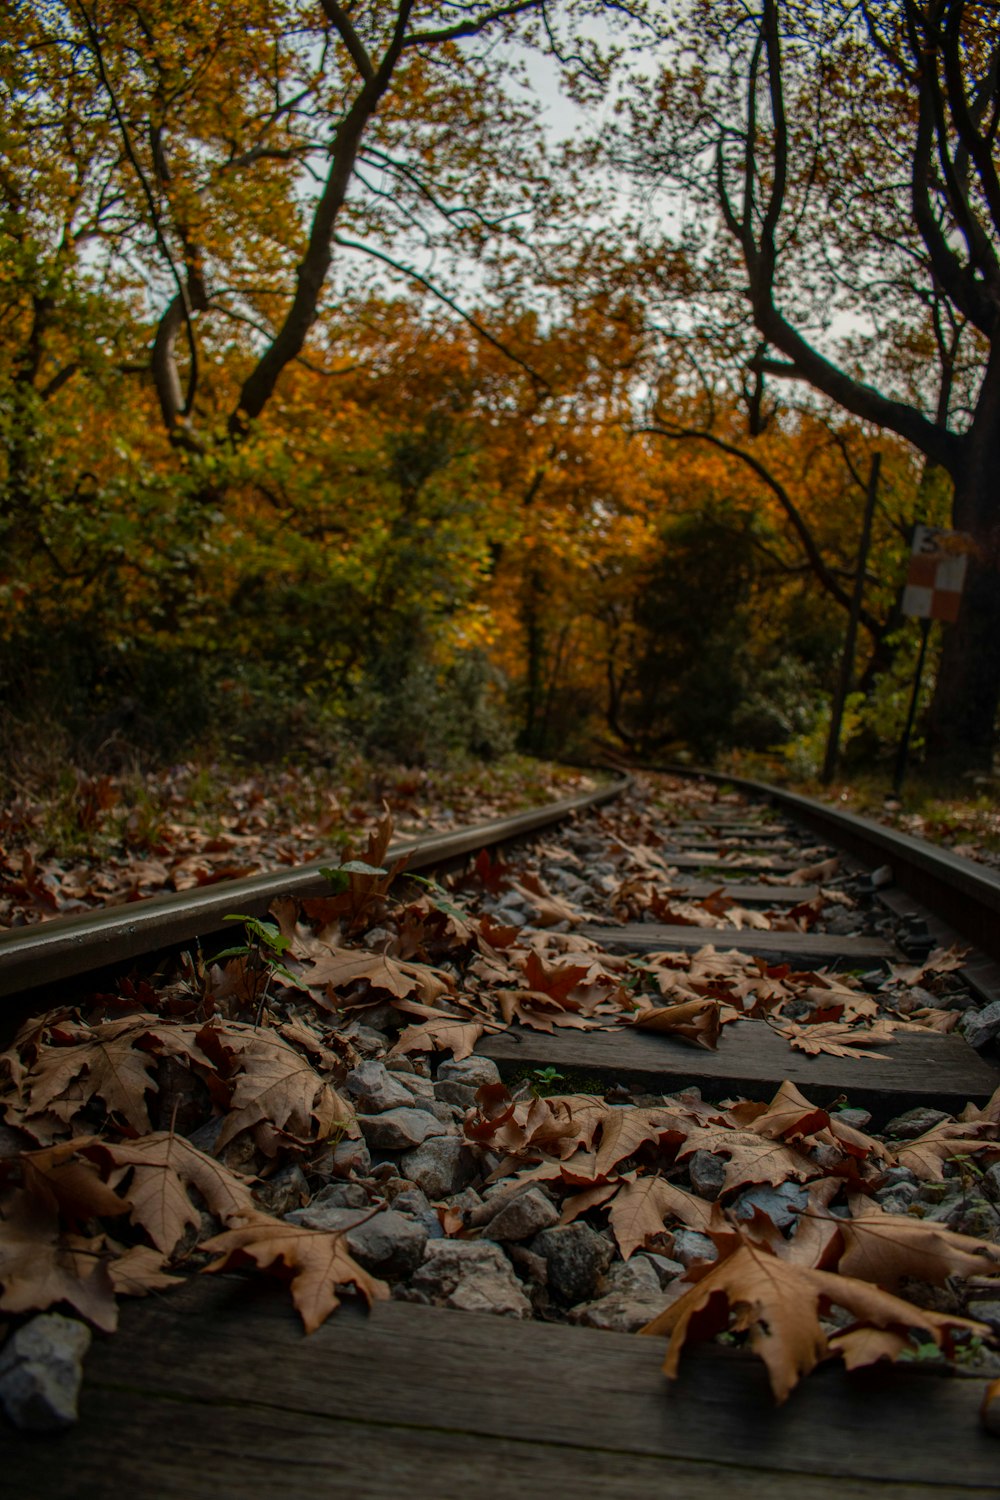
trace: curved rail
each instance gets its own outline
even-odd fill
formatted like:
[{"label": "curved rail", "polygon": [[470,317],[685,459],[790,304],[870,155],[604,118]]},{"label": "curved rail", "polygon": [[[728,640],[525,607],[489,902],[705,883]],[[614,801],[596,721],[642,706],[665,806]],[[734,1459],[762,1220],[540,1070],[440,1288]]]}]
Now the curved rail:
[{"label": "curved rail", "polygon": [[658,769],[679,776],[696,776],[750,793],[790,812],[797,821],[873,867],[882,864],[891,865],[894,883],[984,952],[1000,960],[1000,874],[963,856],[855,814],[764,782],[690,767],[667,765]]},{"label": "curved rail", "polygon": [[[9,996],[152,954],[162,949],[222,931],[225,916],[235,911],[261,917],[276,897],[309,897],[329,894],[329,884],[320,872],[327,858],[285,870],[219,882],[190,891],[162,894],[133,903],[52,919],[30,927],[16,928],[0,933],[0,997]],[[596,791],[538,806],[519,814],[454,831],[392,843],[385,858],[406,858],[408,870],[436,868],[465,858],[483,848],[506,844],[582,811],[611,801],[625,790],[632,779],[626,775]]]}]

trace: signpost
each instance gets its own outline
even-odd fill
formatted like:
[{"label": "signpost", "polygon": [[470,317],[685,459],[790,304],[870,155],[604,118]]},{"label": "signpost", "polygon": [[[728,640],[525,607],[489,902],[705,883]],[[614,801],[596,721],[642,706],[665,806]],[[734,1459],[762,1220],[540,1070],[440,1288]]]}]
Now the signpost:
[{"label": "signpost", "polygon": [[916,712],[931,623],[935,619],[950,623],[957,621],[969,554],[973,545],[971,538],[964,533],[920,524],[915,527],[911,556],[902,603],[902,613],[921,619],[921,640],[906,724],[898,752],[893,783],[893,793],[899,797],[906,768],[910,741]]}]

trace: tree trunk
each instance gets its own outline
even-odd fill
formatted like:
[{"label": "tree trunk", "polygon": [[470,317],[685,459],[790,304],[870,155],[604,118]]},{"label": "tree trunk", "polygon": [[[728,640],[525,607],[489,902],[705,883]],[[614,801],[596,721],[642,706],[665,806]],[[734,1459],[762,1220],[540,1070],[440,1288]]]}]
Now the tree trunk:
[{"label": "tree trunk", "polygon": [[954,625],[944,624],[939,672],[928,719],[927,740],[930,759],[944,767],[971,769],[991,767],[1000,692],[1000,341],[991,353],[972,428],[962,440],[961,458],[955,474],[954,526],[972,535],[978,551],[969,560],[959,619]]}]

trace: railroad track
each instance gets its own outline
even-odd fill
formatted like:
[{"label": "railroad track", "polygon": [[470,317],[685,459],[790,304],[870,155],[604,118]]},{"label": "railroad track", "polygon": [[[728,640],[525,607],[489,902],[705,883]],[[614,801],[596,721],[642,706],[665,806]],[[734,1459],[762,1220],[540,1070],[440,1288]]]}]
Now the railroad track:
[{"label": "railroad track", "polygon": [[[988,1361],[950,1373],[881,1363],[848,1376],[831,1360],[775,1408],[763,1366],[736,1348],[705,1346],[684,1356],[680,1380],[668,1387],[660,1370],[664,1340],[571,1325],[553,1303],[545,1321],[519,1321],[397,1300],[376,1302],[369,1315],[347,1305],[306,1340],[285,1299],[264,1283],[223,1276],[191,1278],[183,1288],[123,1305],[121,1332],[89,1351],[79,1426],[48,1440],[2,1431],[0,1453],[11,1483],[24,1496],[118,1497],[131,1489],[154,1496],[308,1495],[458,1497],[486,1484],[501,1498],[544,1486],[581,1495],[714,1497],[725,1484],[751,1497],[994,1496],[1000,1448],[977,1418]],[[533,838],[536,879],[520,896],[527,925],[505,951],[514,962],[538,922],[543,972],[587,951],[644,986],[703,964],[706,945],[726,956],[704,993],[728,994],[749,969],[778,988],[815,971],[883,1008],[899,1000],[893,969],[919,970],[932,948],[969,947],[930,1008],[981,1011],[1000,998],[1000,879],[962,859],[836,810],[747,782],[740,802],[728,786],[650,815],[627,782],[477,829],[390,846],[386,863],[406,855],[409,873],[461,871],[480,850],[508,851]],[[610,1029],[485,1025],[473,1055],[494,1063],[517,1099],[518,1080],[556,1073],[575,1096],[593,1092],[596,1108],[648,1110],[666,1097],[708,1101],[769,1100],[786,1079],[819,1108],[845,1099],[872,1132],[918,1107],[950,1117],[985,1106],[1000,1083],[991,1049],[978,1053],[955,1031],[900,1029],[879,1059],[792,1049],[804,1001],[791,1000],[788,1016],[727,1020],[715,1049],[698,1048],[680,1036],[609,1022]],[[0,995],[8,1029],[27,1015],[113,988],[122,974],[164,972],[164,951],[201,942],[210,953],[233,910],[262,918],[275,901],[323,902],[330,887],[315,865],[0,934]],[[501,866],[486,864],[489,936],[505,926]],[[615,907],[595,911],[600,880],[614,888]],[[480,1137],[503,1156],[480,1103]],[[601,878],[610,849],[623,868]],[[727,925],[690,925],[700,912]],[[559,921],[560,902],[578,915]],[[977,1293],[989,1301],[988,1274]]]}]

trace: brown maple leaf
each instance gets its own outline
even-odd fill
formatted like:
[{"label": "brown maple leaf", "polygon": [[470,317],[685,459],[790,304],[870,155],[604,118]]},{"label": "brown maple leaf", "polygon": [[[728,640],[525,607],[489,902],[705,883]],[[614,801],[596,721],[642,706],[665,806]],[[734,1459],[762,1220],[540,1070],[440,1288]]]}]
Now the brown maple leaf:
[{"label": "brown maple leaf", "polygon": [[428,1052],[451,1051],[456,1061],[471,1055],[488,1026],[485,1021],[465,1020],[456,1017],[440,1016],[419,1024],[406,1027],[401,1033],[389,1052],[389,1056],[401,1056],[416,1051]]},{"label": "brown maple leaf", "polygon": [[610,1223],[622,1256],[626,1260],[652,1236],[662,1232],[668,1219],[703,1232],[707,1229],[711,1218],[711,1209],[707,1203],[659,1176],[635,1177],[630,1174],[623,1180],[610,1208]]},{"label": "brown maple leaf", "polygon": [[708,1050],[713,1050],[717,1047],[721,1024],[720,1006],[718,1001],[710,999],[697,999],[665,1007],[655,1007],[637,1012],[632,1024],[638,1028],[678,1036]]},{"label": "brown maple leaf", "polygon": [[892,1043],[894,1037],[887,1028],[878,1023],[867,1029],[857,1029],[835,1022],[824,1022],[803,1026],[793,1021],[774,1028],[779,1034],[789,1040],[792,1047],[812,1055],[822,1053],[842,1057],[861,1057],[882,1061],[886,1060],[881,1054],[870,1049],[871,1044],[884,1045]]},{"label": "brown maple leaf", "polygon": [[289,1281],[292,1298],[307,1333],[314,1332],[339,1305],[338,1284],[353,1284],[368,1303],[389,1297],[388,1286],[365,1271],[347,1252],[343,1233],[313,1230],[253,1210],[241,1224],[203,1243],[202,1249],[218,1253],[218,1258],[204,1269],[209,1273],[253,1265]]},{"label": "brown maple leaf", "polygon": [[842,1249],[837,1257],[837,1267],[842,1273],[895,1289],[905,1276],[943,1286],[949,1276],[995,1275],[1000,1264],[1000,1246],[951,1230],[940,1224],[903,1215],[887,1214],[867,1198],[856,1196],[849,1199],[851,1218],[837,1220]]},{"label": "brown maple leaf", "polygon": [[[203,1045],[219,1058],[231,1077],[214,1081],[214,1094],[228,1109],[215,1149],[219,1151],[240,1133],[266,1122],[300,1143],[309,1143],[326,1138],[335,1123],[356,1130],[354,1108],[319,1077],[308,1061],[278,1035],[244,1023],[231,1023],[203,1028]],[[262,1136],[260,1144],[272,1154]]]},{"label": "brown maple leaf", "polygon": [[643,1143],[654,1141],[678,1144],[687,1136],[689,1123],[681,1113],[664,1107],[641,1108],[631,1107],[616,1107],[611,1109],[602,1124],[600,1141],[596,1157],[596,1170],[601,1174],[606,1174],[620,1162],[634,1154]]},{"label": "brown maple leaf", "polygon": [[[865,1281],[780,1260],[761,1245],[737,1233],[734,1249],[710,1266],[691,1268],[699,1276],[694,1286],[640,1331],[648,1335],[671,1335],[663,1369],[670,1378],[676,1378],[682,1349],[689,1338],[706,1339],[729,1328],[748,1333],[752,1349],[765,1361],[776,1402],[783,1402],[802,1376],[831,1354],[844,1352],[854,1365],[901,1352],[910,1330],[918,1330],[950,1354],[956,1332],[984,1335],[987,1325],[923,1310]],[[864,1343],[837,1335],[828,1340],[819,1320],[833,1305],[851,1312],[860,1325],[899,1335],[899,1339]]]},{"label": "brown maple leaf", "polygon": [[696,1126],[689,1131],[676,1159],[680,1161],[700,1150],[728,1157],[723,1192],[750,1183],[765,1183],[775,1186],[790,1179],[800,1182],[821,1176],[821,1169],[805,1155],[782,1142],[769,1139],[753,1130],[738,1130],[722,1125]]},{"label": "brown maple leaf", "polygon": [[427,965],[391,958],[386,954],[353,949],[342,949],[326,944],[328,951],[324,954],[318,952],[310,968],[302,970],[302,980],[311,991],[322,990],[331,996],[361,980],[366,980],[372,989],[400,999],[416,995],[425,1003],[433,1004],[443,996],[454,992],[454,982],[445,972]]},{"label": "brown maple leaf", "polygon": [[943,1121],[921,1136],[911,1141],[901,1143],[895,1150],[895,1159],[898,1164],[906,1167],[923,1180],[940,1181],[944,1179],[944,1165],[950,1158],[975,1155],[985,1150],[996,1150],[996,1128],[990,1121],[975,1121],[963,1124],[953,1121]]},{"label": "brown maple leaf", "polygon": [[149,1131],[150,1123],[145,1101],[146,1093],[157,1091],[156,1068],[158,1057],[171,1056],[190,1066],[212,1068],[212,1063],[200,1046],[198,1025],[165,1022],[152,1015],[140,1015],[90,1026],[53,1017],[44,1040],[40,1040],[32,1067],[20,1080],[19,1102],[7,1105],[7,1121],[22,1124],[31,1132],[33,1119],[54,1113],[67,1126],[92,1098],[97,1097],[138,1135]]},{"label": "brown maple leaf", "polygon": [[42,1310],[65,1301],[97,1327],[109,1333],[117,1327],[117,1308],[102,1235],[91,1239],[61,1233],[55,1208],[25,1191],[16,1190],[4,1199],[0,1226],[0,1309],[13,1313]]},{"label": "brown maple leaf", "polygon": [[255,1206],[247,1181],[197,1149],[187,1140],[170,1132],[157,1132],[128,1143],[93,1141],[82,1148],[82,1155],[101,1164],[109,1173],[109,1184],[118,1188],[128,1179],[123,1195],[129,1206],[132,1221],[143,1227],[158,1250],[167,1256],[175,1249],[189,1227],[200,1228],[202,1214],[187,1191],[195,1188],[211,1212],[225,1224],[254,1211]]}]

